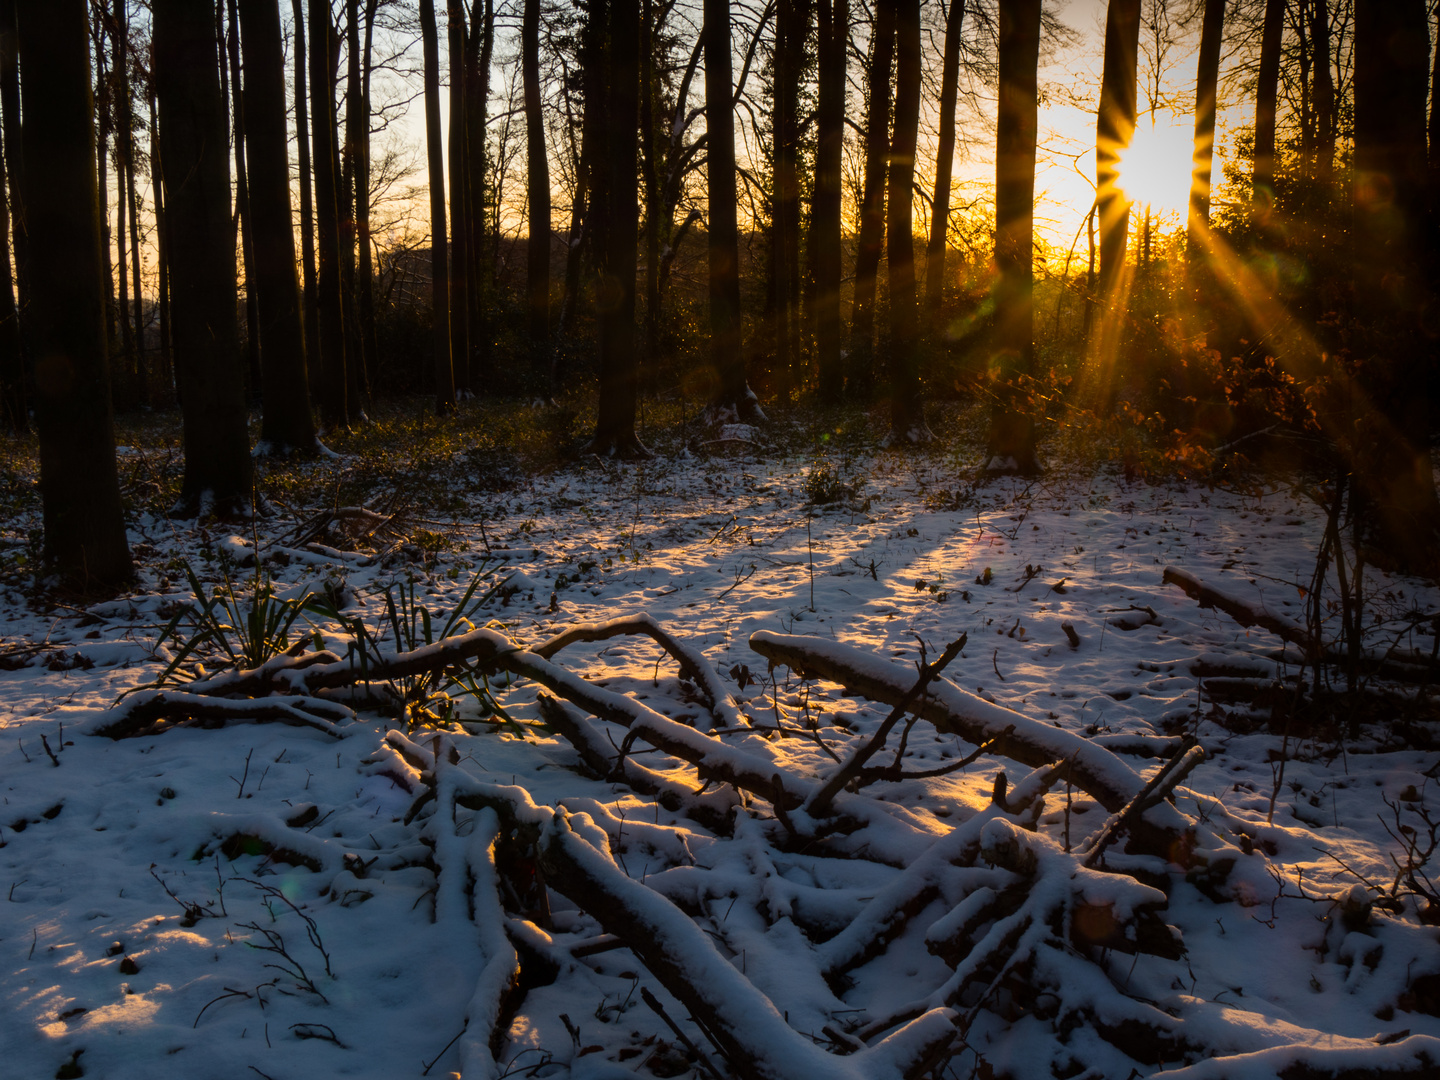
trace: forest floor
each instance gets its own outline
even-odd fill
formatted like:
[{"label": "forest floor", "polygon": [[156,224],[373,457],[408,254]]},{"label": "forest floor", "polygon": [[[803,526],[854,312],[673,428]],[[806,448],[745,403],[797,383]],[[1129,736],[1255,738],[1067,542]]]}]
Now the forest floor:
[{"label": "forest floor", "polygon": [[[1439,880],[1440,757],[1428,686],[1375,685],[1330,713],[1287,711],[1304,671],[1273,634],[1198,605],[1161,576],[1168,566],[1301,625],[1325,517],[1302,481],[1257,476],[1244,490],[1131,481],[1092,454],[1058,451],[1042,479],[970,482],[975,447],[959,417],[932,450],[900,453],[787,416],[770,431],[740,428],[657,437],[654,461],[518,464],[502,429],[439,458],[421,458],[419,434],[358,436],[336,459],[274,470],[274,515],[240,527],[169,520],[159,511],[174,482],[174,431],[161,423],[121,435],[139,584],[115,600],[71,606],[27,585],[36,522],[24,464],[10,470],[0,623],[0,1072],[15,1077],[539,1076],[762,1076],[1125,1077],[1173,1070],[1186,1077],[1362,1076],[1440,1068],[1440,912],[1414,893]],[[529,651],[571,628],[644,612],[709,662],[730,700],[714,701],[646,635],[571,643],[555,664],[599,687],[688,725],[801,785],[825,777],[875,733],[891,708],[765,662],[751,635],[808,635],[908,681],[963,633],[968,640],[945,673],[962,708],[1080,737],[1146,778],[1193,735],[1206,754],[1162,806],[1193,834],[1171,858],[1115,853],[1112,878],[1146,881],[1185,948],[1173,956],[1012,935],[992,982],[945,998],[967,954],[936,947],[944,921],[990,887],[1003,894],[1030,870],[961,864],[940,872],[842,965],[835,955],[931,846],[995,809],[996,773],[1021,789],[1027,769],[990,753],[946,774],[974,745],[924,720],[896,732],[876,759],[925,776],[875,776],[844,804],[865,826],[831,835],[718,782],[698,797],[695,767],[630,739],[615,722],[589,722],[620,762],[602,779],[541,714],[535,680],[493,671],[442,728],[411,725],[359,700],[343,722],[163,724],[122,740],[100,736],[118,696],[158,678],[190,632],[191,572],[208,592],[230,579],[243,603],[262,576],[280,601],[322,593],[348,620],[302,613],[289,638],[353,657],[358,618],[383,650],[424,644],[423,605],[434,635],[469,595],[456,635],[487,626]],[[569,889],[523,889],[532,864],[479,850],[529,819],[538,816],[630,879],[648,899],[654,941],[628,939]],[[1440,594],[1421,583],[1368,570],[1369,648],[1433,653]],[[676,979],[646,959],[656,947],[698,979],[754,996],[755,1061],[745,1065],[723,1033],[701,1031]],[[1085,851],[1110,814],[1089,792],[1060,783],[1029,822],[1042,863]],[[956,1030],[920,1067],[875,1057],[872,1024],[914,1001],[946,1012]],[[506,947],[521,954],[523,999],[493,986]],[[681,789],[680,799],[648,796],[625,779],[627,767]],[[1004,929],[1004,909],[969,928],[974,950]],[[225,665],[202,648],[178,670],[214,676]],[[338,504],[376,511],[324,518]],[[178,638],[156,642],[179,612]]]}]

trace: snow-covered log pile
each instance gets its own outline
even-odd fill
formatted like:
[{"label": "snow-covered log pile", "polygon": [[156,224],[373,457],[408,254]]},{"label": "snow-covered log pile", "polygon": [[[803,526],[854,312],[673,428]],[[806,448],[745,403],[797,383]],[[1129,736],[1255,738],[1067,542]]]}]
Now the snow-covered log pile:
[{"label": "snow-covered log pile", "polygon": [[[1172,902],[1178,889],[1217,923],[1256,905],[1254,882],[1268,880],[1264,830],[1225,812],[1183,813],[1178,795],[1206,752],[1192,739],[1151,738],[1131,756],[963,691],[942,674],[964,640],[910,668],[832,640],[757,632],[750,646],[769,661],[891,706],[885,721],[836,750],[819,736],[748,715],[704,656],[646,615],[577,626],[530,649],[496,629],[480,628],[401,653],[289,652],[255,669],[133,694],[89,723],[88,732],[114,738],[162,732],[182,723],[278,722],[367,739],[376,729],[356,716],[353,702],[384,699],[389,683],[431,672],[520,677],[544,688],[536,703],[546,726],[574,750],[565,766],[609,785],[618,802],[563,796],[539,805],[527,787],[497,780],[447,731],[385,731],[364,763],[413,797],[402,827],[371,855],[310,836],[313,817],[217,819],[205,850],[260,850],[315,874],[313,896],[372,896],[374,864],[429,874],[432,917],[481,956],[457,1044],[462,1076],[498,1076],[508,1025],[534,998],[617,950],[628,950],[642,998],[683,1046],[676,1072],[782,1080],[804,1077],[892,1078],[1026,1074],[1024,1062],[1048,1062],[1052,1076],[1116,1076],[1163,1067],[1189,1077],[1437,1075],[1440,1040],[1418,1035],[1367,1043],[1260,1020],[1241,1003],[1186,995],[1188,955]],[[1435,948],[1433,939],[1360,900],[1310,894],[1339,955],[1398,986],[1404,975],[1382,956]],[[679,700],[620,692],[578,674],[555,659],[571,644],[645,634],[680,666]],[[984,772],[987,798],[930,805],[897,797],[905,782],[957,775],[962,768]],[[964,740],[974,750],[935,769],[913,756],[918,724]],[[1175,993],[1162,1001],[1129,988],[1140,957],[1173,973]],[[1026,1054],[994,1052],[1011,1038],[1026,1040]],[[804,757],[786,749],[794,741],[824,750]],[[1103,811],[1081,819],[1077,797]]]}]

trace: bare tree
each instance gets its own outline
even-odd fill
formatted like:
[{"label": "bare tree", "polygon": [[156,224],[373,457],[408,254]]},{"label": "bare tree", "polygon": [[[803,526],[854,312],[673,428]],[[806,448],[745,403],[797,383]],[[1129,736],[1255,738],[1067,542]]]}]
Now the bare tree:
[{"label": "bare tree", "polygon": [[432,380],[437,414],[447,414],[455,410],[455,393],[449,327],[449,305],[445,179],[439,106],[439,53],[434,0],[420,0],[419,8],[424,54],[424,101],[431,212],[431,243],[433,334]]},{"label": "bare tree", "polygon": [[330,70],[334,35],[329,0],[309,0],[309,86],[317,235],[317,300],[322,377],[320,399],[321,418],[326,428],[347,428],[350,422],[340,245],[339,192],[336,174],[334,83]]},{"label": "bare tree", "polygon": [[549,289],[551,222],[551,199],[548,157],[543,121],[539,65],[540,0],[524,0],[521,39],[521,58],[526,134],[527,203],[530,208],[526,263],[526,295],[527,329],[534,355],[549,376]]},{"label": "bare tree", "polygon": [[255,277],[251,284],[258,308],[264,403],[261,439],[268,452],[282,455],[315,451],[316,437],[310,406],[290,197],[283,49],[278,0],[238,0],[245,61],[244,95],[251,184],[250,188]]},{"label": "bare tree", "polygon": [[840,302],[842,251],[842,165],[846,95],[846,74],[849,37],[849,0],[818,0],[817,146],[809,250],[814,299],[819,395],[829,404],[838,401],[843,391],[844,375],[841,354],[842,328]]},{"label": "bare tree", "polygon": [[920,0],[881,0],[896,6],[897,69],[893,135],[889,158],[888,241],[890,346],[887,366],[891,406],[890,440],[894,443],[923,444],[934,440],[925,422],[920,395],[912,198],[917,151],[921,80],[921,41]]},{"label": "bare tree", "polygon": [[885,214],[885,169],[889,151],[890,71],[895,49],[895,12],[893,2],[877,3],[871,34],[867,82],[864,182],[860,213],[851,332],[851,367],[849,381],[853,389],[868,393],[874,382],[874,325],[879,261],[884,248]]},{"label": "bare tree", "polygon": [[999,275],[995,286],[994,365],[999,373],[986,456],[986,471],[1031,475],[1039,471],[1033,419],[1025,409],[1016,379],[1033,370],[1033,217],[1038,105],[1038,59],[1042,0],[1001,0],[998,13],[999,99],[997,127],[996,232],[996,259]]},{"label": "bare tree", "polygon": [[39,434],[44,561],[71,584],[87,588],[117,586],[133,577],[117,473],[108,376],[96,160],[95,115],[91,91],[87,15],[84,0],[23,4],[18,23],[25,147],[24,201],[31,238],[37,368],[35,410]]},{"label": "bare tree", "polygon": [[1205,0],[1197,72],[1192,179],[1187,218],[1187,259],[1192,265],[1204,257],[1206,232],[1209,225],[1219,62],[1223,31],[1225,0]]},{"label": "bare tree", "polygon": [[943,289],[948,243],[949,212],[955,144],[955,113],[958,95],[959,71],[959,57],[966,5],[964,0],[950,0],[943,49],[939,125],[936,152],[936,172],[932,205],[931,233],[927,253],[926,278],[926,304],[933,333],[937,329],[943,298]]}]

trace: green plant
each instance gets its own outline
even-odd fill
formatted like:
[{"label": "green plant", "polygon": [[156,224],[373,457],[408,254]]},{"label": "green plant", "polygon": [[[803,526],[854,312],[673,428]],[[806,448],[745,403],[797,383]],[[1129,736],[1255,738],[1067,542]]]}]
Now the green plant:
[{"label": "green plant", "polygon": [[[456,606],[442,619],[417,597],[415,576],[409,575],[404,582],[397,580],[382,585],[385,609],[377,628],[372,632],[362,617],[345,617],[333,608],[321,608],[321,612],[338,623],[354,637],[353,653],[362,669],[381,654],[380,642],[389,636],[396,651],[412,651],[476,628],[473,618],[488,601],[504,594],[510,576],[491,581],[485,592],[476,599],[476,593],[488,575],[477,574]],[[396,717],[411,727],[449,725],[458,718],[458,705],[462,698],[471,697],[477,703],[481,717],[490,717],[518,732],[525,729],[498,704],[484,672],[467,665],[403,677],[394,681]]]},{"label": "green plant", "polygon": [[828,456],[822,454],[814,459],[803,485],[809,503],[816,505],[827,505],[843,501],[853,496],[863,481],[847,481],[840,470]]},{"label": "green plant", "polygon": [[184,682],[204,677],[203,668],[186,669],[183,665],[192,658],[217,657],[224,668],[253,669],[292,647],[291,630],[305,611],[322,611],[322,607],[308,590],[298,597],[281,600],[276,594],[273,582],[258,563],[247,600],[230,578],[228,560],[221,559],[223,582],[209,592],[186,561],[183,566],[196,599],[175,614],[157,639],[157,648],[172,639],[179,646],[166,668],[148,687]]}]

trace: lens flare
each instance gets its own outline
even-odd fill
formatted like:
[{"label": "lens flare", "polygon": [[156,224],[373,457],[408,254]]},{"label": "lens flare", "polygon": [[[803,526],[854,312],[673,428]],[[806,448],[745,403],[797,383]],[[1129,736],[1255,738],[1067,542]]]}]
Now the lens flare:
[{"label": "lens flare", "polygon": [[1123,151],[1119,164],[1119,184],[1128,199],[1142,207],[1148,205],[1156,212],[1185,211],[1192,182],[1193,128],[1182,118],[1158,118],[1158,123],[1142,116],[1129,147]]}]

